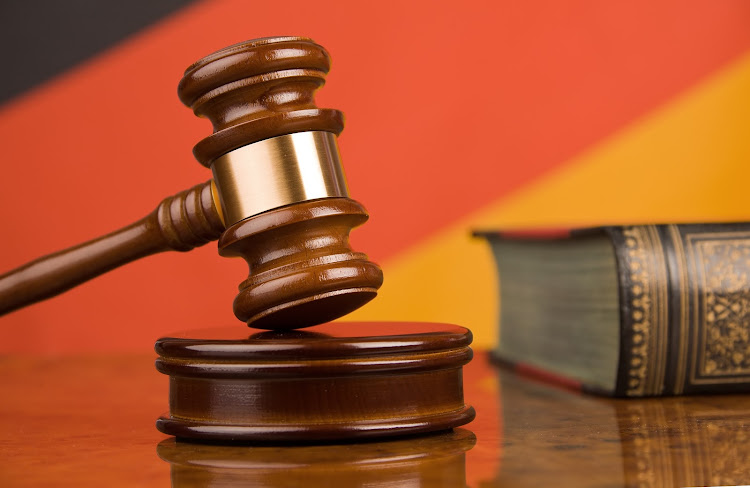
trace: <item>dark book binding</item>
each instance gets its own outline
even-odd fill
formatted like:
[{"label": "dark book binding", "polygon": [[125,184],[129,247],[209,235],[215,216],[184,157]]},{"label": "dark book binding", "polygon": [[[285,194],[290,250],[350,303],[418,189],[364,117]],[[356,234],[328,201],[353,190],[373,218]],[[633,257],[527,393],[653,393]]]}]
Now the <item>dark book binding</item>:
[{"label": "dark book binding", "polygon": [[620,290],[620,312],[621,334],[619,363],[615,396],[649,396],[750,391],[750,223],[738,224],[699,224],[620,226],[603,228],[613,241],[617,260]]}]

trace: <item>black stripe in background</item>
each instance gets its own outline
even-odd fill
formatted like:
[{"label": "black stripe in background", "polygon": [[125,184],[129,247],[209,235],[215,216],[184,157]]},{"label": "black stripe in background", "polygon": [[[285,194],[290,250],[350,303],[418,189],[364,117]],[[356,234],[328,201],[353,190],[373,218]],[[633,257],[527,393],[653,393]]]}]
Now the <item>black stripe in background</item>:
[{"label": "black stripe in background", "polygon": [[189,4],[195,0],[0,0],[0,104],[53,77]]}]

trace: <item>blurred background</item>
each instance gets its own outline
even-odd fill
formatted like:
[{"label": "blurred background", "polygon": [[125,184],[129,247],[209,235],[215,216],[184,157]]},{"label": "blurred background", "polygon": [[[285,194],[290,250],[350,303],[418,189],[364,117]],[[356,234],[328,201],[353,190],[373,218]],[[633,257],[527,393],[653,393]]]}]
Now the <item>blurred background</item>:
[{"label": "blurred background", "polygon": [[[149,213],[162,198],[209,179],[211,173],[192,159],[191,146],[210,133],[210,124],[193,116],[177,99],[176,86],[185,68],[202,56],[245,39],[276,35],[309,35],[330,51],[334,63],[326,85],[318,93],[318,105],[343,110],[348,120],[340,144],[352,196],[368,208],[372,220],[352,233],[353,246],[383,266],[386,280],[379,297],[346,320],[414,320],[458,323],[473,329],[478,347],[491,347],[497,335],[497,286],[494,262],[486,245],[469,237],[472,229],[553,228],[621,223],[750,220],[747,186],[750,165],[750,1],[509,1],[249,2],[241,0],[132,2],[71,1],[0,2],[0,137],[4,182],[0,196],[0,272],[37,257],[117,229]],[[63,295],[0,318],[0,351],[53,354],[149,351],[157,337],[182,329],[240,324],[231,313],[231,303],[247,271],[244,262],[219,257],[214,243],[189,253],[160,254],[111,272]]]}]

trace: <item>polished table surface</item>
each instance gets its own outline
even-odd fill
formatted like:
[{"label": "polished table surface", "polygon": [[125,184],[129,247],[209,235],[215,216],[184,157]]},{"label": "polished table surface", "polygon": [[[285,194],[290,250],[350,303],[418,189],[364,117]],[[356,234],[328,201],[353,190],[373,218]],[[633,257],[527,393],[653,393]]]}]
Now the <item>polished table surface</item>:
[{"label": "polished table surface", "polygon": [[452,432],[380,442],[314,446],[223,446],[177,442],[156,431],[153,421],[167,409],[167,378],[154,371],[152,356],[0,357],[0,486],[153,486],[362,487],[498,487],[502,486],[651,487],[730,485],[750,484],[750,396],[709,396],[638,400],[612,400],[584,395],[491,367],[486,354],[479,352],[465,370],[465,396],[477,411],[476,421]]}]

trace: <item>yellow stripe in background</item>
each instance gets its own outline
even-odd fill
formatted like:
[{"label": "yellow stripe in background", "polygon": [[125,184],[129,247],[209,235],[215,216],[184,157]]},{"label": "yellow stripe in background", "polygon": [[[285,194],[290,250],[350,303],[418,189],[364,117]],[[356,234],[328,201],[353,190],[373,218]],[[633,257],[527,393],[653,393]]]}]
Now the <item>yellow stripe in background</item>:
[{"label": "yellow stripe in background", "polygon": [[[469,236],[472,229],[553,228],[641,222],[728,221],[750,220],[750,54],[746,56],[572,160],[512,194],[456,222],[384,263],[385,282],[379,297],[370,304],[346,318],[353,320],[404,320],[450,322],[472,328],[477,348],[491,348],[497,337],[498,287],[494,262],[487,245]],[[502,178],[502,172],[491,177]]]}]

